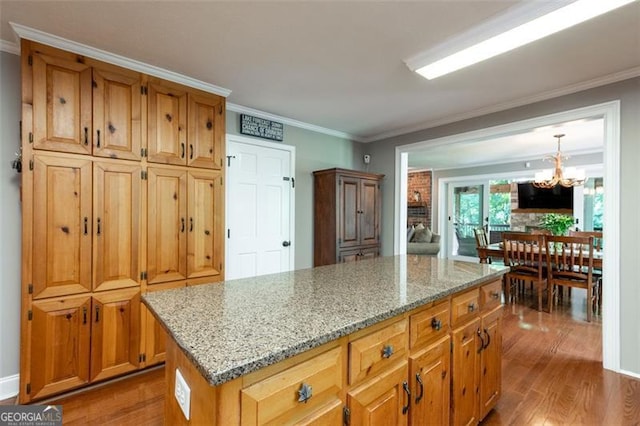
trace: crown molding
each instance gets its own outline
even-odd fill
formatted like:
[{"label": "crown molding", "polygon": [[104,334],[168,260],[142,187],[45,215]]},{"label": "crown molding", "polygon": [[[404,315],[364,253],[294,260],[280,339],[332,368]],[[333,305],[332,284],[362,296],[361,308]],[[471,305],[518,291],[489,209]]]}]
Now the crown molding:
[{"label": "crown molding", "polygon": [[510,109],[586,90],[640,76],[640,67],[634,67],[629,69],[604,76],[543,92],[530,96],[473,110],[418,124],[413,126],[397,129],[374,136],[362,138],[361,142],[368,143],[403,135],[477,117]]},{"label": "crown molding", "polygon": [[340,138],[351,140],[358,142],[362,142],[363,140],[356,136],[343,132],[323,127],[278,115],[232,103],[226,103],[226,109],[234,112],[247,114],[270,120],[281,122],[288,125]]},{"label": "crown molding", "polygon": [[232,90],[227,89],[165,69],[112,53],[73,41],[16,23],[10,21],[10,24],[16,34],[22,39],[26,39],[105,62],[140,72],[149,75],[222,96],[227,98],[230,94]]},{"label": "crown molding", "polygon": [[4,40],[0,39],[0,51],[20,56],[20,49],[17,43],[11,42]]}]

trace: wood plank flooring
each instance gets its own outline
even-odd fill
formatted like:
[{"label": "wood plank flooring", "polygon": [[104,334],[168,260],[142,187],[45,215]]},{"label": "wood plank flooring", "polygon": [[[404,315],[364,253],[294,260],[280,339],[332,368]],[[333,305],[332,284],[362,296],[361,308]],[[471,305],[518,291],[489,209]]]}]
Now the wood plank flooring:
[{"label": "wood plank flooring", "polygon": [[[602,346],[600,317],[596,315],[592,323],[586,323],[585,292],[574,289],[571,302],[566,301],[551,314],[537,312],[534,307],[536,303],[533,297],[526,297],[515,304],[505,306],[504,315],[502,396],[496,408],[482,421],[484,425],[640,425],[640,381],[604,370],[601,363]],[[47,403],[63,404],[64,424],[77,425],[95,424],[106,425],[160,425],[163,421],[165,384],[163,370],[159,369],[98,388],[53,400]],[[14,404],[12,399],[0,403]]]}]

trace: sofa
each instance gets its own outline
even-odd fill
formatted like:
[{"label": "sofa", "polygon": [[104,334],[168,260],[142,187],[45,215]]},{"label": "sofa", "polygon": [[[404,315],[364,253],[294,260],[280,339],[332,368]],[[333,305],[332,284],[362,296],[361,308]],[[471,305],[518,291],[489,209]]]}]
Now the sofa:
[{"label": "sofa", "polygon": [[407,254],[431,255],[434,256],[438,254],[440,250],[440,244],[441,236],[432,232],[429,228],[419,224],[420,225],[409,227],[407,235]]}]

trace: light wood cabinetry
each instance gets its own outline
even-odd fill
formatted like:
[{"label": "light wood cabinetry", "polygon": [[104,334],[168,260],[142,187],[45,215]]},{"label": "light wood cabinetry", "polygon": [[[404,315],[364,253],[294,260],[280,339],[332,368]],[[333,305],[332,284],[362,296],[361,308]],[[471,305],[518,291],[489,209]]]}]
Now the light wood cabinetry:
[{"label": "light wood cabinetry", "polygon": [[410,368],[409,374],[411,386],[412,403],[409,417],[411,425],[424,425],[428,424],[441,425],[449,425],[450,399],[450,353],[451,347],[450,336],[446,335],[434,343],[421,350],[417,351],[409,358]]},{"label": "light wood cabinetry", "polygon": [[380,218],[381,202],[380,183],[384,175],[367,173],[342,169],[328,169],[314,172],[314,266],[359,260],[363,258],[378,256],[380,247]]},{"label": "light wood cabinetry", "polygon": [[54,48],[22,40],[22,145],[24,164],[22,176],[23,244],[20,403],[30,402],[164,361],[165,333],[139,301],[142,293],[162,286],[166,288],[223,280],[224,174],[223,167],[225,102],[224,98]]}]

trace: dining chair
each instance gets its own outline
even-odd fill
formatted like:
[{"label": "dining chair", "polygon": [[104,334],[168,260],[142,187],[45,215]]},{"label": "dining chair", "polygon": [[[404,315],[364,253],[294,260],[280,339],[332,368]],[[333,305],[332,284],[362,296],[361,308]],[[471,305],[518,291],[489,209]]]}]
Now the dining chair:
[{"label": "dining chair", "polygon": [[587,293],[587,321],[591,323],[592,313],[594,305],[593,276],[593,257],[594,247],[593,236],[584,237],[572,236],[547,236],[545,245],[547,263],[548,279],[549,284],[554,288],[558,286],[566,286],[586,289]]},{"label": "dining chair", "polygon": [[[592,236],[594,239],[594,252],[601,251],[603,250],[603,231],[576,231],[570,230],[568,234],[570,236],[576,236],[587,237]],[[593,271],[594,289],[597,299],[597,303],[598,311],[602,310],[601,309],[602,295],[602,291],[603,273],[602,269],[594,267]]]},{"label": "dining chair", "polygon": [[542,312],[542,294],[543,290],[547,290],[548,307],[549,313],[551,310],[552,288],[548,283],[546,270],[546,265],[542,256],[542,249],[544,246],[544,235],[538,235],[522,233],[510,233],[504,232],[502,240],[505,265],[511,267],[505,276],[505,296],[507,301],[511,300],[512,288],[517,288],[522,284],[529,282],[536,288],[538,303],[538,310]]},{"label": "dining chair", "polygon": [[489,244],[486,232],[484,228],[480,227],[474,229],[474,234],[476,242],[476,248],[478,255],[480,259],[480,263],[492,263],[491,257],[488,256],[485,250]]}]

